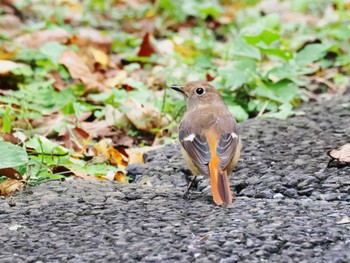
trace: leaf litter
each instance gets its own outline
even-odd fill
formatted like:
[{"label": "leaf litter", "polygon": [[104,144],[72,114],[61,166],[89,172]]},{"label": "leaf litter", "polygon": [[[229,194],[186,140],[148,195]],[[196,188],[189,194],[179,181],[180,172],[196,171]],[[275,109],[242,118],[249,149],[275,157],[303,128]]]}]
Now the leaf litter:
[{"label": "leaf litter", "polygon": [[[329,99],[343,94],[349,82],[348,49],[349,29],[345,26],[347,17],[340,15],[350,9],[349,5],[330,4],[325,8],[316,4],[312,6],[303,5],[304,10],[291,7],[290,3],[271,0],[265,0],[255,5],[254,1],[235,1],[220,3],[201,3],[191,0],[177,6],[169,1],[150,1],[144,0],[122,1],[49,1],[50,7],[44,2],[29,5],[24,1],[9,0],[2,4],[5,10],[0,16],[0,126],[3,140],[23,148],[28,160],[24,163],[16,163],[15,159],[9,167],[3,167],[2,174],[5,178],[31,184],[47,180],[64,180],[70,177],[128,182],[124,168],[130,163],[143,162],[143,152],[160,145],[169,138],[176,137],[176,124],[184,110],[184,101],[165,88],[173,83],[180,84],[193,79],[207,79],[223,92],[225,100],[240,121],[256,116],[285,118],[296,113],[293,108],[303,101]],[[310,27],[293,32],[300,21],[306,22]],[[344,162],[344,157],[333,151],[332,158]],[[248,11],[257,14],[248,18],[244,13]],[[151,148],[138,147],[152,144]]]}]

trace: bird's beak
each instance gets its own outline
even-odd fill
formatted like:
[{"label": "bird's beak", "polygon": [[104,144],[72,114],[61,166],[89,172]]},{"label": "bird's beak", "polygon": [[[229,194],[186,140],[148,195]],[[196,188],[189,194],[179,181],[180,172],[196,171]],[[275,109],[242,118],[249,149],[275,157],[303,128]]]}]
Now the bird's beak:
[{"label": "bird's beak", "polygon": [[183,87],[179,86],[176,86],[174,85],[170,87],[172,89],[179,92],[184,94],[184,92]]}]

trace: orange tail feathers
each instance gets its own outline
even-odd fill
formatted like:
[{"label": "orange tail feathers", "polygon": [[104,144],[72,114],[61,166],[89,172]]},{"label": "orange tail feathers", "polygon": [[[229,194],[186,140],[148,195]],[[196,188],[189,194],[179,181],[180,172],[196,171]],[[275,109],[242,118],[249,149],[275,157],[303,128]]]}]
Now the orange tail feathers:
[{"label": "orange tail feathers", "polygon": [[218,169],[218,163],[213,160],[209,163],[210,175],[210,181],[214,202],[218,205],[227,205],[232,203],[232,193],[230,189],[227,172],[226,170],[222,171]]}]

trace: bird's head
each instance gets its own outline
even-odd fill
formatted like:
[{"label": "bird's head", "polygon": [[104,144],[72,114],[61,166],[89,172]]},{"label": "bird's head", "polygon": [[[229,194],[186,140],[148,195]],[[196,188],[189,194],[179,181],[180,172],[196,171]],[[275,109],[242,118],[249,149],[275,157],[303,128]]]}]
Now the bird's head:
[{"label": "bird's head", "polygon": [[183,86],[171,86],[172,89],[182,93],[185,97],[188,110],[199,107],[200,106],[205,106],[210,104],[217,103],[222,101],[220,94],[216,89],[207,82],[205,81],[192,81],[187,83]]}]

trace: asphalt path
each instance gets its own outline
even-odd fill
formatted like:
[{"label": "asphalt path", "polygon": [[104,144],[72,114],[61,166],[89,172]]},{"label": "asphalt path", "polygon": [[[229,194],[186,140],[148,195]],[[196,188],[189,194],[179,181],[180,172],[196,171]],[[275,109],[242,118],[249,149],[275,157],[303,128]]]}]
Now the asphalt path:
[{"label": "asphalt path", "polygon": [[236,199],[230,207],[220,207],[213,204],[207,179],[200,180],[187,199],[182,198],[186,186],[188,174],[177,143],[171,144],[146,155],[146,163],[129,166],[129,175],[135,179],[135,183],[125,185],[109,182],[94,182],[79,180],[49,182],[36,187],[28,188],[23,192],[11,197],[0,199],[0,262],[223,262],[350,262],[350,167],[327,167],[329,159],[326,152],[350,141],[350,95],[323,103],[312,103],[299,108],[305,114],[285,120],[250,120],[240,124],[244,145],[242,156],[236,170],[229,178]]}]

